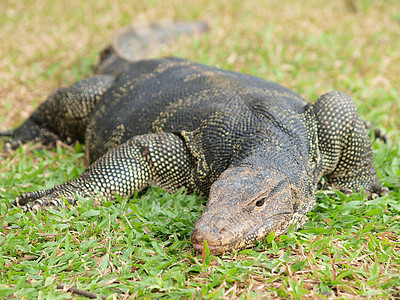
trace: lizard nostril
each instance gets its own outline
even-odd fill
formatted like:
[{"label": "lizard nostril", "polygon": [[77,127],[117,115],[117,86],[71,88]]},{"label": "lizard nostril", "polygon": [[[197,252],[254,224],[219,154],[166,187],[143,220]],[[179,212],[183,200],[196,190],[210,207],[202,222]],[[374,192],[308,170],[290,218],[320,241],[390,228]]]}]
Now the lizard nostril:
[{"label": "lizard nostril", "polygon": [[229,231],[226,227],[222,227],[224,228],[220,229],[219,233],[221,234],[225,234],[229,232]]},{"label": "lizard nostril", "polygon": [[203,242],[205,238],[205,234],[199,230],[198,229],[194,229],[191,236],[191,239],[193,243],[201,243]]}]

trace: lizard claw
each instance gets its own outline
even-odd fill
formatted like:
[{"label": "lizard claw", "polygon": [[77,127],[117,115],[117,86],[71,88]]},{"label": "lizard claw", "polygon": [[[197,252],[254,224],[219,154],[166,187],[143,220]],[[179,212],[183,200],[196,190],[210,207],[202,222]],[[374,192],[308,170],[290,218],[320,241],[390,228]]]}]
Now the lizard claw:
[{"label": "lizard claw", "polygon": [[31,141],[41,143],[46,146],[54,147],[59,139],[59,136],[45,128],[40,126],[36,124],[30,119],[29,119],[19,127],[15,129],[0,131],[0,137],[9,137],[9,140],[5,142],[4,148],[5,152],[9,152],[11,150],[15,150],[24,144]]},{"label": "lizard claw", "polygon": [[[56,193],[45,195],[41,197],[35,199],[35,197],[29,197],[33,193],[28,193],[20,196],[11,204],[16,205],[21,208],[24,212],[31,211],[37,214],[38,209],[43,210],[47,208],[57,208],[61,206],[63,202],[64,197]],[[69,203],[75,203],[76,201],[75,197],[70,197],[66,197]],[[39,191],[34,193],[40,193]]]},{"label": "lizard claw", "polygon": [[385,133],[380,129],[378,128],[374,128],[374,126],[370,123],[372,122],[367,121],[363,121],[365,126],[368,131],[373,131],[374,133],[374,139],[378,139],[382,141],[382,142],[386,144],[387,142],[387,137]]},{"label": "lizard claw", "polygon": [[49,207],[56,208],[61,206],[64,198],[68,200],[69,203],[74,204],[76,203],[76,199],[74,194],[67,193],[64,195],[62,191],[59,191],[54,188],[50,189],[25,193],[17,197],[12,203],[12,205],[20,207],[24,212],[29,211],[33,211],[35,214],[39,209],[43,210]]},{"label": "lizard claw", "polygon": [[379,139],[380,140],[384,143],[386,144],[387,142],[387,137],[385,133],[381,130],[378,128],[377,127],[374,131],[374,133],[375,139]]},{"label": "lizard claw", "polygon": [[21,207],[28,204],[28,203],[40,198],[46,195],[46,191],[36,191],[34,192],[28,192],[21,195],[16,198],[12,203],[15,206],[21,206]]},{"label": "lizard claw", "polygon": [[75,205],[80,197],[86,199],[93,198],[93,199],[95,205],[101,204],[103,200],[102,196],[95,191],[86,189],[89,185],[85,180],[87,178],[78,178],[74,180],[66,182],[49,189],[25,193],[17,197],[12,203],[12,205],[20,207],[25,211],[31,210],[36,213],[39,209],[43,210],[50,207],[56,209],[62,206],[66,199],[70,205]]},{"label": "lizard claw", "polygon": [[372,193],[370,196],[371,199],[374,200],[378,198],[380,196],[376,193]]},{"label": "lizard claw", "polygon": [[346,196],[349,196],[353,194],[355,192],[351,189],[347,189],[349,188],[341,190]]},{"label": "lizard claw", "polygon": [[380,197],[387,196],[389,195],[389,189],[387,187],[383,186],[379,188],[374,190],[370,195],[369,198],[374,200]]},{"label": "lizard claw", "polygon": [[389,192],[389,188],[385,186],[383,186],[380,191],[380,195],[383,196],[388,196],[390,191]]}]

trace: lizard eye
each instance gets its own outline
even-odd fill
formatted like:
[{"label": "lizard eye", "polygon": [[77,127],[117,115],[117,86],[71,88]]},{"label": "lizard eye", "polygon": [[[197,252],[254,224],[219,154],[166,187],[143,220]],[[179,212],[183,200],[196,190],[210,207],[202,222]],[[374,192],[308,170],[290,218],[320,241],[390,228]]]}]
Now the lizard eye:
[{"label": "lizard eye", "polygon": [[264,205],[266,200],[267,199],[264,198],[260,199],[255,203],[257,207],[260,207]]}]

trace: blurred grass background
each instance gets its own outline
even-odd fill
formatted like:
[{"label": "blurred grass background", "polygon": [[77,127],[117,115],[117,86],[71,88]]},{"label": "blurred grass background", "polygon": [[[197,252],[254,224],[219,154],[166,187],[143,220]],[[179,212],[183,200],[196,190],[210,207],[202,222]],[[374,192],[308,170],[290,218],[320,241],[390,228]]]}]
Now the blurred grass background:
[{"label": "blurred grass background", "polygon": [[[341,90],[352,96],[362,117],[387,133],[389,144],[374,143],[377,168],[383,182],[392,189],[390,196],[365,205],[365,196],[341,196],[330,198],[319,194],[319,202],[304,230],[260,245],[255,249],[204,261],[195,257],[189,241],[192,222],[199,216],[202,200],[179,194],[168,195],[157,189],[151,189],[141,201],[124,202],[93,209],[88,204],[71,211],[52,212],[38,216],[22,215],[16,209],[8,210],[8,202],[22,192],[49,187],[78,175],[84,168],[84,154],[81,146],[49,152],[30,145],[9,154],[0,154],[0,254],[1,296],[33,298],[39,297],[68,298],[68,294],[54,291],[57,281],[118,298],[243,298],[323,298],[400,297],[399,193],[400,163],[399,155],[400,111],[399,89],[400,81],[400,2],[396,0],[375,1],[371,0],[306,1],[290,0],[217,0],[211,1],[157,0],[139,1],[71,0],[67,1],[1,0],[0,5],[0,130],[16,126],[29,116],[35,107],[53,90],[89,76],[101,50],[108,45],[113,33],[119,28],[138,21],[202,19],[209,24],[210,32],[200,36],[180,38],[176,43],[162,50],[161,55],[177,55],[209,65],[247,73],[275,81],[294,90],[311,102],[329,90]],[[151,231],[134,232],[140,219]],[[136,213],[124,215],[125,205]]]}]

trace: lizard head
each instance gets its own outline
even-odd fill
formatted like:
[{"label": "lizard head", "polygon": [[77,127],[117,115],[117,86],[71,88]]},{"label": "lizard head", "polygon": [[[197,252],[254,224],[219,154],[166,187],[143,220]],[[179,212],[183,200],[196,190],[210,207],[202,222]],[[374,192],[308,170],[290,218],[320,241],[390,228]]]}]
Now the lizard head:
[{"label": "lizard head", "polygon": [[200,252],[203,250],[204,240],[206,240],[211,253],[216,255],[236,249],[240,249],[252,246],[255,242],[264,239],[272,230],[279,234],[286,229],[294,213],[294,198],[295,194],[292,190],[288,177],[274,169],[262,169],[246,166],[240,166],[227,169],[211,187],[209,199],[205,211],[195,224],[191,239],[196,250]]}]

